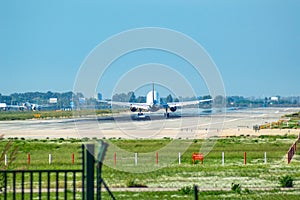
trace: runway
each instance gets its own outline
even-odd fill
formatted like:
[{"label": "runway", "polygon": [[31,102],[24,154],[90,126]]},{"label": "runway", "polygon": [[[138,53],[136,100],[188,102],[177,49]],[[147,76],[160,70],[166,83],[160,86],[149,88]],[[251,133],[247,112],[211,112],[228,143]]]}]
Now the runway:
[{"label": "runway", "polygon": [[277,121],[282,116],[289,113],[298,112],[300,108],[255,108],[251,109],[231,110],[225,112],[214,111],[211,113],[196,112],[195,109],[186,109],[172,114],[169,119],[164,119],[163,111],[151,114],[148,114],[151,120],[142,120],[138,121],[132,119],[132,113],[114,114],[110,116],[97,116],[68,119],[36,120],[12,121],[0,121],[0,134],[4,134],[5,138],[17,137],[30,138],[81,138],[85,137],[92,138],[114,138],[137,139],[158,139],[166,137],[173,138],[191,139],[194,138],[205,138],[215,136],[272,134],[297,134],[300,132],[296,129],[290,130],[285,129],[283,130],[260,130],[260,132],[255,132],[252,127],[257,124],[261,125],[267,123]]}]

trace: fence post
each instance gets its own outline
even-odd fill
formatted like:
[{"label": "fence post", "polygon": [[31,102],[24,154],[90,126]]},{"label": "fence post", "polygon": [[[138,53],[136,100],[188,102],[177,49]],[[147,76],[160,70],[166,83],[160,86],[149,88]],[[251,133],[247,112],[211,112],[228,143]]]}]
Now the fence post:
[{"label": "fence post", "polygon": [[225,161],[224,160],[224,152],[222,152],[222,164],[223,166]]},{"label": "fence post", "polygon": [[181,153],[179,151],[178,156],[178,163],[181,164]]},{"label": "fence post", "polygon": [[246,152],[244,152],[244,165],[246,165]]},{"label": "fence post", "polygon": [[29,152],[27,157],[28,163],[29,166],[30,164],[30,159],[31,161],[30,154]]},{"label": "fence post", "polygon": [[267,164],[267,155],[265,151],[264,154],[264,164]]},{"label": "fence post", "polygon": [[72,154],[72,163],[73,165],[75,161],[75,157],[73,152]]},{"label": "fence post", "polygon": [[291,161],[290,156],[290,155],[291,147],[287,153],[287,159],[289,165],[290,163],[290,159]]},{"label": "fence post", "polygon": [[9,165],[8,164],[8,158],[6,153],[5,155],[5,166]]},{"label": "fence post", "polygon": [[94,199],[94,162],[95,164],[94,155],[94,144],[86,144],[86,198],[87,200],[92,199]]},{"label": "fence post", "polygon": [[49,166],[52,162],[52,156],[53,155],[49,154]]},{"label": "fence post", "polygon": [[85,163],[86,165],[85,160],[85,146],[83,143],[81,146],[81,159],[82,171],[82,175],[81,179],[82,183],[81,190],[82,188],[82,195],[81,193],[82,200],[85,200]]},{"label": "fence post", "polygon": [[196,185],[194,185],[194,199],[197,200],[198,200],[198,186]]},{"label": "fence post", "polygon": [[135,165],[139,164],[138,163],[138,153],[135,153]]},{"label": "fence post", "polygon": [[116,155],[116,151],[114,154],[114,164],[116,167],[116,162],[117,158]]},{"label": "fence post", "polygon": [[156,163],[158,166],[158,152],[156,152]]}]

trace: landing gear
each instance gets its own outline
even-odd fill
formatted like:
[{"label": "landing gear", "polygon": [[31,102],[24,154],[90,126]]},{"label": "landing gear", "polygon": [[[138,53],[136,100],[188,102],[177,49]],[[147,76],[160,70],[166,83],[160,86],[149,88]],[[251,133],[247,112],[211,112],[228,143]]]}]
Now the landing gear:
[{"label": "landing gear", "polygon": [[138,116],[143,115],[142,110],[140,107],[139,110]]},{"label": "landing gear", "polygon": [[166,113],[164,113],[164,116],[167,118],[169,118],[168,108],[166,108]]},{"label": "landing gear", "polygon": [[143,114],[145,113],[139,112],[137,115],[136,117],[136,115],[131,118],[134,120],[151,120],[150,116]]}]

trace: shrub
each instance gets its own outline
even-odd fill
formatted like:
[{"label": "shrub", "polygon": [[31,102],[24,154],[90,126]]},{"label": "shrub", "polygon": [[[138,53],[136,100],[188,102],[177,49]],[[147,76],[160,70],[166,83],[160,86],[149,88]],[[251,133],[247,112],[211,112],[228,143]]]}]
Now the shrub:
[{"label": "shrub", "polygon": [[129,179],[128,181],[127,179],[126,186],[129,187],[148,187],[146,185],[139,183],[138,183],[133,179]]},{"label": "shrub", "polygon": [[293,187],[293,178],[291,176],[287,175],[285,176],[284,176],[280,178],[279,179],[281,187]]},{"label": "shrub", "polygon": [[84,137],[80,140],[82,140],[82,142],[86,142],[90,140],[88,137]]},{"label": "shrub", "polygon": [[245,188],[244,192],[245,190],[245,193],[249,194],[250,192],[251,191],[247,188]]},{"label": "shrub", "polygon": [[179,192],[185,195],[192,194],[193,192],[193,188],[190,186],[184,186],[186,187],[181,187],[183,188],[179,189]]},{"label": "shrub", "polygon": [[240,184],[232,183],[231,184],[231,190],[239,194],[241,193],[241,185]]}]

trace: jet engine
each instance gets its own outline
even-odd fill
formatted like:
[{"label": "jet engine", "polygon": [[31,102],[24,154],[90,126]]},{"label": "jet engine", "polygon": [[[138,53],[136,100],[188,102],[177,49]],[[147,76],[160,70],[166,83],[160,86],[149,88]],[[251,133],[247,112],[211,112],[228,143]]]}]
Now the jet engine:
[{"label": "jet engine", "polygon": [[130,107],[131,112],[133,112],[137,111],[137,108],[135,107]]},{"label": "jet engine", "polygon": [[173,113],[174,112],[178,109],[177,108],[175,105],[174,107],[170,107],[170,109]]}]

